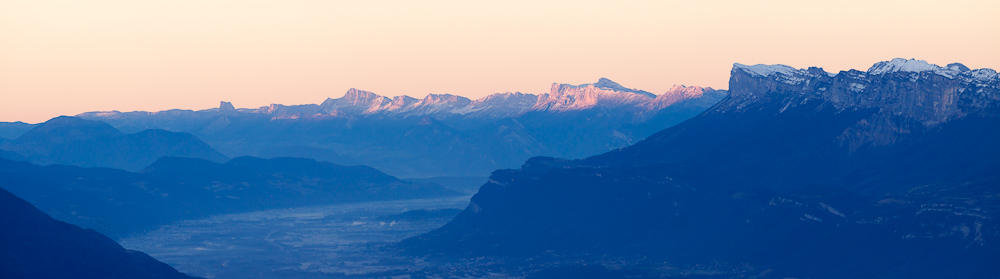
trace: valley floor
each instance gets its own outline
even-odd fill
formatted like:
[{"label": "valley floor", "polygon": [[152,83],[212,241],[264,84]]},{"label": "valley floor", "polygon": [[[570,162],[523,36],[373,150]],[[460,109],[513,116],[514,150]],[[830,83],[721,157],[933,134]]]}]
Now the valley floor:
[{"label": "valley floor", "polygon": [[421,220],[403,218],[393,219],[393,215],[412,210],[454,209],[467,207],[470,196],[448,198],[374,202],[261,211],[248,213],[222,215],[200,220],[185,221],[162,227],[155,231],[122,239],[120,243],[126,248],[142,251],[190,275],[208,278],[325,278],[358,275],[376,272],[414,270],[428,267],[418,259],[390,259],[384,248],[391,243],[438,228],[450,220],[452,216],[442,217],[438,216]]},{"label": "valley floor", "polygon": [[405,256],[392,249],[392,245],[403,239],[431,231],[450,221],[453,215],[425,214],[427,218],[399,213],[426,210],[450,209],[452,214],[469,204],[470,195],[450,198],[373,202],[295,208],[222,215],[199,220],[184,221],[161,227],[157,230],[118,240],[125,248],[142,251],[186,274],[210,279],[249,278],[278,278],[301,279],[324,278],[522,278],[566,278],[618,278],[624,276],[638,278],[672,276],[694,278],[729,278],[742,274],[741,267],[723,266],[693,266],[679,267],[666,263],[649,261],[641,257],[631,258],[548,254],[526,259],[480,257],[451,259]]}]

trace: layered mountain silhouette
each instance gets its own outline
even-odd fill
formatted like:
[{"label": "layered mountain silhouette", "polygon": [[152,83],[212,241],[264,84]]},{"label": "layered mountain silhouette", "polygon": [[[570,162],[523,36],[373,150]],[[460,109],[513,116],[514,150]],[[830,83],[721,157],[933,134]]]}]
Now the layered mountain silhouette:
[{"label": "layered mountain silhouette", "polygon": [[541,155],[571,158],[581,158],[633,144],[655,132],[697,115],[723,98],[727,91],[708,88],[678,86],[660,95],[625,87],[607,79],[600,79],[597,83],[579,85],[553,84],[548,94],[498,93],[476,100],[448,94],[431,94],[421,99],[405,96],[387,97],[363,90],[351,89],[341,98],[330,98],[319,104],[287,106],[277,104],[255,109],[237,109],[230,103],[222,102],[219,108],[199,111],[175,110],[156,112],[95,112],[80,114],[81,118],[104,121],[124,131],[155,129],[192,133],[227,155],[267,157],[300,156],[342,164],[362,164],[371,166],[395,175],[411,177],[454,176],[484,176],[494,169],[516,167],[528,158]]},{"label": "layered mountain silhouette", "polygon": [[354,202],[439,197],[460,194],[436,184],[406,182],[366,166],[342,166],[310,159],[292,158],[264,159],[240,156],[225,163],[217,163],[203,159],[164,157],[139,172],[102,168],[87,168],[63,165],[42,166],[0,159],[0,185],[35,205],[40,209],[58,219],[80,226],[95,229],[109,236],[118,237],[167,224],[173,221],[195,219],[213,215],[271,209]]},{"label": "layered mountain silhouette", "polygon": [[53,219],[27,202],[0,188],[0,249],[0,278],[119,278],[123,279],[160,278],[191,278],[141,252],[125,249],[112,240],[96,232]]},{"label": "layered mountain silhouette", "polygon": [[4,150],[0,157],[4,158],[25,160],[38,164],[57,164],[76,165],[86,167],[102,167],[123,169],[135,171],[143,168],[160,158],[166,156],[200,158],[219,162],[226,161],[226,157],[189,133],[173,132],[156,129],[143,130],[135,133],[126,134],[103,122],[70,117],[58,117],[35,126],[12,141],[0,142],[0,150]]},{"label": "layered mountain silhouette", "polygon": [[16,138],[20,136],[20,135],[34,127],[36,125],[29,124],[22,122],[0,122],[0,143],[4,140],[11,140]]},{"label": "layered mountain silhouette", "polygon": [[539,157],[527,161],[520,169],[496,171],[473,198],[469,206],[450,223],[431,233],[404,241],[400,247],[412,253],[458,256],[610,255],[701,266],[714,266],[733,277],[794,278],[983,278],[1000,273],[1000,191],[1000,82],[1000,77],[991,69],[971,70],[957,63],[942,67],[917,60],[898,59],[877,63],[870,70],[828,73],[819,68],[797,69],[781,65],[733,65],[729,96],[704,113],[628,147],[578,161]]}]

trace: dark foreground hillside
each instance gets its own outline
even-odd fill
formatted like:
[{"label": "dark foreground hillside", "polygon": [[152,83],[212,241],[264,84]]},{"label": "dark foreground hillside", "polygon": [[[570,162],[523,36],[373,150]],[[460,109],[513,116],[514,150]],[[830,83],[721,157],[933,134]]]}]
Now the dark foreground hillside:
[{"label": "dark foreground hillside", "polygon": [[141,252],[124,249],[114,241],[92,230],[88,230],[63,222],[55,220],[40,211],[25,201],[0,188],[0,278],[30,279],[37,278],[137,279],[148,278],[171,279],[191,278]]}]

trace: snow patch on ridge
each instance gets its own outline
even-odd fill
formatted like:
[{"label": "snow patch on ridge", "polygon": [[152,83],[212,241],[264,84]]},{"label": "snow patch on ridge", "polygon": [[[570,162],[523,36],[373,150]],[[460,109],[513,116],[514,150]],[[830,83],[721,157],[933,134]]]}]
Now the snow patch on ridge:
[{"label": "snow patch on ridge", "polygon": [[849,86],[849,90],[856,92],[862,92],[866,87],[866,85],[855,83],[850,83]]},{"label": "snow patch on ridge", "polygon": [[777,64],[775,65],[769,65],[759,64],[751,66],[738,63],[734,63],[734,70],[738,69],[754,77],[767,77],[774,78],[784,83],[792,85],[800,84],[809,81],[805,78],[816,76],[803,69],[796,69],[790,66]]}]

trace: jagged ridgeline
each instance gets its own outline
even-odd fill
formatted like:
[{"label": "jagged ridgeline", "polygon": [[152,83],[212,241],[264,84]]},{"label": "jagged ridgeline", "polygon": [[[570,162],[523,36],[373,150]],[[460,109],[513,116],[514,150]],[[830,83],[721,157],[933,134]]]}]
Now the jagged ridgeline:
[{"label": "jagged ridgeline", "polygon": [[731,72],[729,96],[704,113],[628,147],[578,161],[539,157],[527,161],[520,169],[495,171],[464,211],[441,229],[404,241],[399,247],[419,255],[551,257],[640,257],[649,263],[667,262],[675,266],[699,266],[726,273],[721,277],[810,278],[988,278],[1000,273],[1000,141],[1000,76],[992,69],[971,70],[958,63],[942,67],[917,60],[898,59],[877,63],[867,71],[826,72],[819,68],[798,69],[781,65],[735,65]]},{"label": "jagged ridgeline", "polygon": [[580,158],[630,145],[658,131],[701,113],[724,97],[727,91],[708,88],[677,86],[660,95],[625,87],[603,77],[597,83],[580,85],[554,84],[548,94],[500,93],[475,100],[448,94],[431,94],[422,99],[405,96],[387,97],[352,88],[341,98],[326,100],[320,104],[286,106],[274,105],[253,109],[239,109],[224,101],[219,108],[198,111],[174,110],[155,112],[95,112],[80,114],[80,118],[103,121],[126,132],[154,129],[191,133],[226,155],[237,156],[279,157],[284,156],[305,157],[342,164],[360,164],[372,166],[393,175],[408,177],[454,176],[484,176],[496,169],[516,167],[532,156],[550,156]]}]

